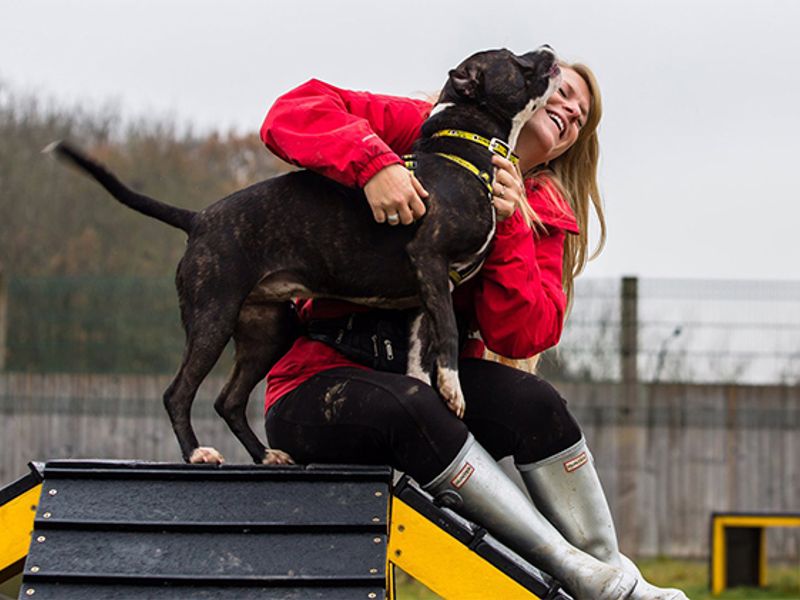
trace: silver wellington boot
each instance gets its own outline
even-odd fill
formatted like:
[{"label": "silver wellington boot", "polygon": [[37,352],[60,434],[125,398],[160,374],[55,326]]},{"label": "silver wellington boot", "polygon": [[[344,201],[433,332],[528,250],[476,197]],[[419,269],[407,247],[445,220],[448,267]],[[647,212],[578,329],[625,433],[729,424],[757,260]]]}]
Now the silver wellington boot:
[{"label": "silver wellington boot", "polygon": [[456,458],[440,475],[423,487],[437,499],[487,529],[497,538],[536,566],[543,569],[561,581],[570,593],[578,600],[628,600],[638,580],[621,569],[607,565],[570,544],[544,516],[533,506],[525,495],[503,472],[492,457],[470,436]]},{"label": "silver wellington boot", "polygon": [[570,543],[605,563],[620,568],[638,579],[638,583],[631,597],[632,600],[689,600],[682,591],[671,588],[659,588],[647,582],[632,561],[619,552],[614,524],[602,486],[594,466],[593,458],[583,437],[579,442],[566,450],[539,462],[527,465],[517,465],[527,488],[536,505],[548,519]]}]

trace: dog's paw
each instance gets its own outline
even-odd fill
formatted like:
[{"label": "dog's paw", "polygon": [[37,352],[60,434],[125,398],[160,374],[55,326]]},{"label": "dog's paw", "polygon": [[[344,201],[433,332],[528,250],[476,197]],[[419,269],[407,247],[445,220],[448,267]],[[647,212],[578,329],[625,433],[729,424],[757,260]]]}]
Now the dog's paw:
[{"label": "dog's paw", "polygon": [[262,464],[269,465],[291,465],[296,464],[289,454],[280,450],[268,449],[265,454],[265,456],[262,460]]},{"label": "dog's paw", "polygon": [[438,387],[440,393],[448,407],[458,418],[463,418],[465,410],[465,401],[460,384],[457,371],[450,369],[439,367],[437,379]]},{"label": "dog's paw", "polygon": [[189,463],[194,464],[220,464],[224,463],[224,458],[214,447],[197,447],[192,453],[189,459]]}]

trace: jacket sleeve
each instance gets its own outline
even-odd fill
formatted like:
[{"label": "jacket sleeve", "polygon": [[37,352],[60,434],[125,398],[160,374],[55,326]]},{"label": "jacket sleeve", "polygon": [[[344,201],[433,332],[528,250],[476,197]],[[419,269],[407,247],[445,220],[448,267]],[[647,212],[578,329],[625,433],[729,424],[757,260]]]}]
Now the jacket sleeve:
[{"label": "jacket sleeve", "polygon": [[313,170],[349,187],[363,187],[373,175],[386,166],[402,162],[399,155],[409,152],[432,106],[427,102],[399,97],[343,90],[318,80],[312,79],[277,99],[269,111],[261,128],[261,139],[273,153],[290,163]]},{"label": "jacket sleeve", "polygon": [[561,336],[566,308],[566,299],[562,286],[562,270],[565,236],[578,231],[572,211],[560,197],[555,198],[541,187],[529,188],[528,200],[542,220],[544,231],[533,232],[525,223],[518,210],[511,218],[499,223],[493,245],[479,275],[473,298],[478,328],[487,347],[495,353],[511,358],[527,358],[554,346]]}]

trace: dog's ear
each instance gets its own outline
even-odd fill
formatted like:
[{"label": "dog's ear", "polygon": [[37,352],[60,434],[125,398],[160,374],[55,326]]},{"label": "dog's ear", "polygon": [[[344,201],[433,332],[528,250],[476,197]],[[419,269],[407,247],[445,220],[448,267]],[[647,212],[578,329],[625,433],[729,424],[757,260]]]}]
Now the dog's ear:
[{"label": "dog's ear", "polygon": [[[552,62],[556,59],[556,55],[550,46],[545,44],[537,50],[521,55],[516,55],[512,54],[512,59],[523,71],[528,77],[532,76],[543,76],[552,66]],[[551,54],[552,60],[547,60],[547,54]]]},{"label": "dog's ear", "polygon": [[472,99],[476,98],[483,81],[483,74],[476,64],[466,64],[458,67],[449,72],[450,81],[454,89],[460,96]]},{"label": "dog's ear", "polygon": [[521,55],[512,55],[512,60],[524,69],[533,69],[536,64],[536,59],[537,57],[536,52],[531,52]]}]

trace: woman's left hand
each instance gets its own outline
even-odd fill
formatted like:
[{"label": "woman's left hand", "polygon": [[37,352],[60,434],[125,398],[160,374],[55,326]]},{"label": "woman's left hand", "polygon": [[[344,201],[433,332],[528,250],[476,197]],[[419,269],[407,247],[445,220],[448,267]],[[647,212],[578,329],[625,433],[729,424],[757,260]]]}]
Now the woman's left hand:
[{"label": "woman's left hand", "polygon": [[493,204],[496,210],[497,221],[500,222],[512,216],[520,202],[527,202],[523,178],[519,168],[508,160],[495,154],[491,159],[495,169],[495,176],[493,182]]}]

